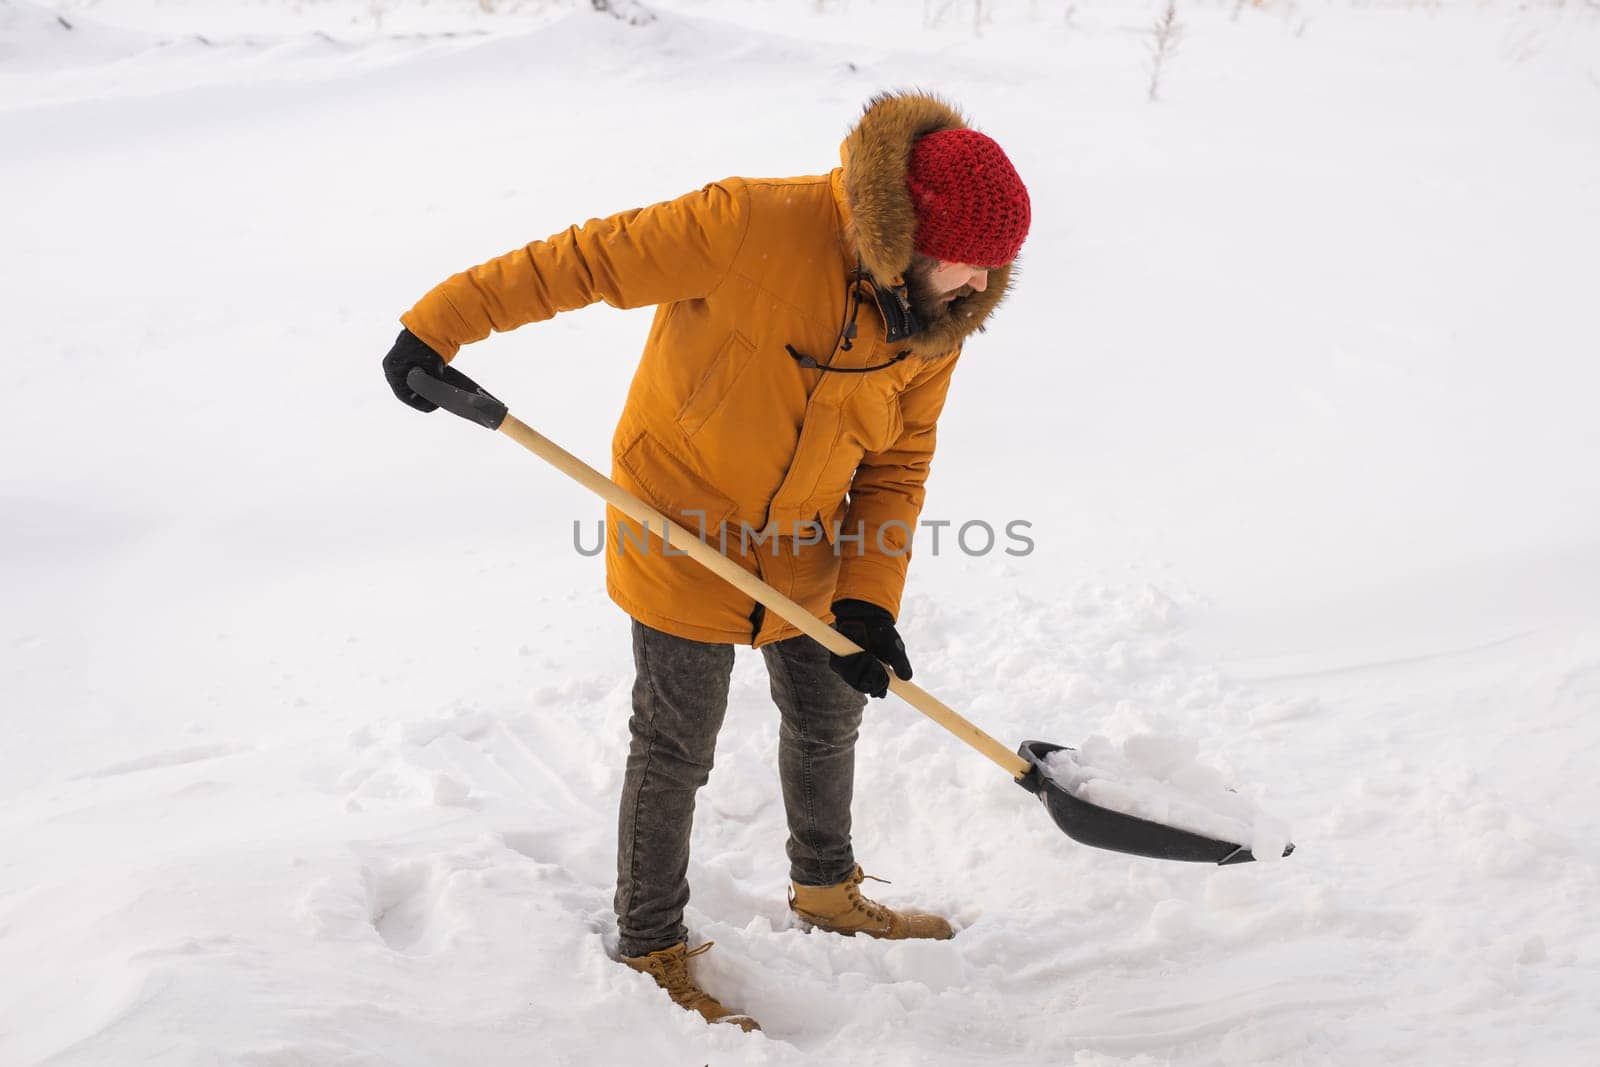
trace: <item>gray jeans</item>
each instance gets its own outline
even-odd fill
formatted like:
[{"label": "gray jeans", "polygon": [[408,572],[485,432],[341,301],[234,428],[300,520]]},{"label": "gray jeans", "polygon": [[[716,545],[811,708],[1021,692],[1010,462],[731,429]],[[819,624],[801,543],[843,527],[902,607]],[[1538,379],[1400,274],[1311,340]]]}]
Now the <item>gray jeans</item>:
[{"label": "gray jeans", "polygon": [[[687,871],[696,792],[710,778],[717,736],[726,710],[735,646],[690,640],[666,634],[634,620],[632,630],[636,677],[632,693],[631,739],[620,805],[618,844],[618,882],[615,899],[622,955],[635,957],[687,939],[682,912],[689,898]],[[786,846],[792,880],[803,885],[830,885],[848,878],[855,866],[850,837],[855,745],[866,699],[829,668],[827,650],[810,638],[801,636],[763,646],[772,697],[780,712],[779,770],[789,834]]]}]

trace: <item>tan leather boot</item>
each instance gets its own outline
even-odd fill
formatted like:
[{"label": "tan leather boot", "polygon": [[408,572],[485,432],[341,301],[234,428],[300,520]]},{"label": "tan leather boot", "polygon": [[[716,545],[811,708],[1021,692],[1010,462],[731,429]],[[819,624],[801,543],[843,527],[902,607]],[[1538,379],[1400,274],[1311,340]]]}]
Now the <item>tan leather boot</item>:
[{"label": "tan leather boot", "polygon": [[883,939],[949,939],[954,935],[950,924],[940,916],[918,912],[899,912],[862,896],[859,887],[867,876],[858,865],[851,877],[833,886],[811,887],[792,884],[789,897],[789,906],[804,925],[850,936],[860,933]]},{"label": "tan leather boot", "polygon": [[688,960],[709,950],[714,942],[707,942],[690,951],[684,941],[668,948],[637,957],[622,957],[621,961],[634,970],[648,974],[666,991],[675,1003],[686,1009],[696,1011],[709,1023],[726,1023],[736,1025],[746,1032],[760,1030],[759,1024],[750,1016],[733,1012],[703,990],[689,974]]}]

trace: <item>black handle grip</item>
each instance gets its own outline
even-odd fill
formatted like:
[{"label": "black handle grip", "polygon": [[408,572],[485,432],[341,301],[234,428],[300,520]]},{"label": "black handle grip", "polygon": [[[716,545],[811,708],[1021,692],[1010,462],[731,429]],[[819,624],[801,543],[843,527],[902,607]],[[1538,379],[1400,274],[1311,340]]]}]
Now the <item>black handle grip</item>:
[{"label": "black handle grip", "polygon": [[508,407],[463,373],[448,365],[444,368],[445,380],[435,378],[419,367],[414,367],[407,373],[406,384],[412,391],[447,411],[492,430],[498,430],[508,413]]}]

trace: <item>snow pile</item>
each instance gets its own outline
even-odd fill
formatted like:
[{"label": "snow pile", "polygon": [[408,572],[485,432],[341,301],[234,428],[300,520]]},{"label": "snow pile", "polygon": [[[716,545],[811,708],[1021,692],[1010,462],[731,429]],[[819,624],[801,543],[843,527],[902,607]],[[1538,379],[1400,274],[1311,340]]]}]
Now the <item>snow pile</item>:
[{"label": "snow pile", "polygon": [[1050,779],[1080,799],[1111,810],[1249,848],[1260,860],[1280,858],[1291,838],[1289,824],[1259,810],[1253,802],[1228,787],[1223,774],[1198,761],[1199,746],[1191,740],[1140,733],[1118,744],[1101,735],[1090,736],[1077,750],[1066,748],[1047,754],[1043,766]]},{"label": "snow pile", "polygon": [[[2,88],[23,76],[38,76],[41,72],[52,74],[72,66],[111,62],[150,46],[148,34],[135,30],[103,25],[80,17],[74,12],[70,17],[31,0],[0,0],[0,74],[6,76],[0,82]],[[8,93],[0,93],[5,106],[11,106]]]}]

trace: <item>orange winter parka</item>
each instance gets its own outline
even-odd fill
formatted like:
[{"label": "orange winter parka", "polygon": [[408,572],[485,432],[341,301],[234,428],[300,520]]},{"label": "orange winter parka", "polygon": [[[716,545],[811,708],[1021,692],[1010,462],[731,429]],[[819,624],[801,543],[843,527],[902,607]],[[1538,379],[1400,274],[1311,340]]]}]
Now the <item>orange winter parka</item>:
[{"label": "orange winter parka", "polygon": [[[937,319],[901,337],[916,222],[904,178],[910,145],[922,134],[965,125],[958,113],[930,95],[904,94],[875,98],[843,143],[842,166],[825,175],[774,179],[730,178],[664,203],[588,222],[450,277],[401,317],[405,327],[448,360],[465,344],[601,300],[620,309],[655,305],[654,320],[613,439],[612,478],[825,620],[834,599],[863,599],[898,614],[940,416],[964,338],[979,328],[1009,288],[1010,267],[994,270],[987,290],[957,297]],[[686,556],[666,554],[658,535],[607,507],[606,569],[608,594],[630,616],[667,633],[703,641],[762,645],[798,632]]]}]

